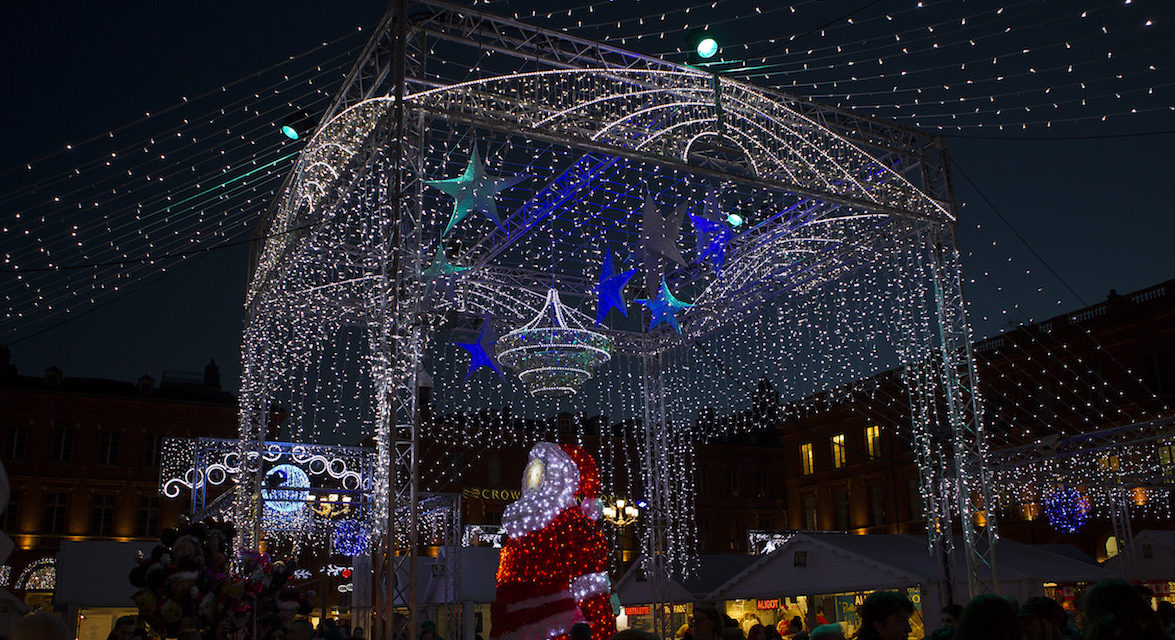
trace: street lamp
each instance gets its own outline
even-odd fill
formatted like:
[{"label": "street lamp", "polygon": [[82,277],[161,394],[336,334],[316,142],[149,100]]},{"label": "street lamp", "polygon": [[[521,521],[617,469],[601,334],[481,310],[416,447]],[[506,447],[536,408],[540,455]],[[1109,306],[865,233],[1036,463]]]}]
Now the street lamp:
[{"label": "street lamp", "polygon": [[639,516],[639,509],[627,503],[626,499],[618,498],[610,505],[604,506],[601,510],[606,520],[607,520],[619,528],[622,528],[635,522]]}]

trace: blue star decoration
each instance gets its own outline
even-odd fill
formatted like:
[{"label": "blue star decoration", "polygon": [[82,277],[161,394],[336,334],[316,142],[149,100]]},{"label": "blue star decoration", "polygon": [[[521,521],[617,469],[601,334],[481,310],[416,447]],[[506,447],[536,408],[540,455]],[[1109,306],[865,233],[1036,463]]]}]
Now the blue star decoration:
[{"label": "blue star decoration", "polygon": [[429,295],[438,279],[444,278],[436,289],[443,295],[452,292],[453,279],[448,277],[459,273],[468,270],[468,267],[462,267],[450,263],[444,252],[443,244],[439,242],[431,265],[422,272],[423,280],[427,283],[425,295]]},{"label": "blue star decoration", "polygon": [[623,290],[629,281],[636,273],[638,269],[632,269],[619,274],[615,273],[611,252],[605,249],[605,257],[598,283],[597,292],[597,302],[596,323],[601,324],[611,309],[615,308],[620,310],[623,315],[627,317],[626,302],[623,295]]},{"label": "blue star decoration", "polygon": [[677,311],[692,307],[692,305],[676,299],[669,290],[663,277],[658,294],[652,300],[642,299],[635,300],[649,309],[651,316],[649,329],[651,330],[663,322],[667,323],[680,333],[681,329],[676,316]]},{"label": "blue star decoration", "polygon": [[505,377],[491,354],[494,345],[498,339],[492,325],[490,315],[486,313],[477,341],[469,343],[454,343],[469,352],[471,359],[465,378],[466,382],[472,374],[482,367],[489,367],[501,377]]},{"label": "blue star decoration", "polygon": [[695,229],[697,239],[696,250],[697,254],[696,262],[701,263],[710,258],[716,275],[720,275],[720,271],[724,264],[726,247],[733,235],[732,229],[727,225],[719,207],[716,193],[712,190],[707,193],[702,216],[696,216],[692,214],[688,215]]},{"label": "blue star decoration", "polygon": [[528,176],[497,177],[488,175],[480,158],[476,145],[474,145],[466,168],[462,176],[456,178],[425,181],[427,185],[439,189],[454,198],[454,208],[442,236],[447,235],[450,230],[470,213],[476,211],[484,212],[500,229],[501,225],[495,200],[498,193],[525,180]]}]

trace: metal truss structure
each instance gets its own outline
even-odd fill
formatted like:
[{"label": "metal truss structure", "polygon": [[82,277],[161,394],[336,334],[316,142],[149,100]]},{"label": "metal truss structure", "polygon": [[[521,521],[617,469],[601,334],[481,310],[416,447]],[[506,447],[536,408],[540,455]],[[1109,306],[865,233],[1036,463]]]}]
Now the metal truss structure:
[{"label": "metal truss structure", "polygon": [[[453,4],[428,1],[412,14],[394,2],[306,147],[262,226],[246,303],[250,319],[244,335],[240,455],[262,450],[269,414],[279,399],[305,395],[311,369],[338,349],[339,336],[356,329],[364,335],[363,371],[368,380],[376,448],[373,521],[383,538],[376,569],[384,586],[383,620],[400,604],[416,615],[416,560],[423,506],[418,448],[423,429],[416,382],[436,334],[459,317],[487,317],[514,325],[532,318],[551,287],[589,298],[605,253],[614,247],[642,250],[642,207],[681,204],[680,212],[701,216],[708,192],[760,215],[725,246],[725,266],[676,262],[644,254],[642,282],[649,298],[659,282],[690,294],[693,306],[681,315],[681,331],[647,328],[646,319],[600,328],[615,344],[615,357],[640,361],[644,412],[639,416],[643,480],[650,506],[644,556],[678,572],[689,569],[694,533],[679,521],[693,500],[676,489],[675,474],[692,473],[692,460],[668,460],[664,442],[689,443],[690,431],[666,409],[671,388],[665,356],[720,337],[766,304],[794,304],[871,269],[894,269],[894,287],[909,293],[894,305],[898,351],[911,401],[931,546],[949,583],[952,512],[960,517],[972,593],[996,589],[992,543],[996,515],[987,508],[985,528],[973,524],[991,502],[983,432],[955,245],[955,212],[943,141],[922,132]],[[483,147],[487,164],[530,177],[525,188],[508,189],[495,198],[502,215],[495,225],[473,216],[448,231],[450,200],[424,181],[450,176]],[[236,514],[247,521],[260,483],[260,468],[248,467],[252,480],[238,484]],[[463,270],[440,279],[426,272],[434,256],[445,256]],[[567,310],[585,327],[594,320],[576,305]]]}]

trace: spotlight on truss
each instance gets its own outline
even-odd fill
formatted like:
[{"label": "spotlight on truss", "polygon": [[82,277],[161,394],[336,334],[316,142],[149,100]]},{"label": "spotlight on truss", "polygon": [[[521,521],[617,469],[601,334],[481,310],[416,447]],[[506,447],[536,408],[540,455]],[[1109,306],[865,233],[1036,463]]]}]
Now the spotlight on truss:
[{"label": "spotlight on truss", "polygon": [[285,136],[291,140],[298,140],[309,135],[315,129],[315,124],[310,114],[304,110],[299,110],[285,118],[281,125],[280,130]]}]

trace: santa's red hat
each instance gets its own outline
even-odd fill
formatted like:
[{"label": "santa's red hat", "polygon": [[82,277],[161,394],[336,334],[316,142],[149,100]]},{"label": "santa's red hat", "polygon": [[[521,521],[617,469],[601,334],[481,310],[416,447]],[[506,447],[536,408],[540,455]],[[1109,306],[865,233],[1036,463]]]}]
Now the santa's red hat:
[{"label": "santa's red hat", "polygon": [[577,493],[581,509],[587,517],[593,520],[599,519],[600,513],[600,507],[598,499],[601,486],[599,473],[593,457],[580,447],[565,444],[559,446],[571,459],[577,467],[579,478]]}]

